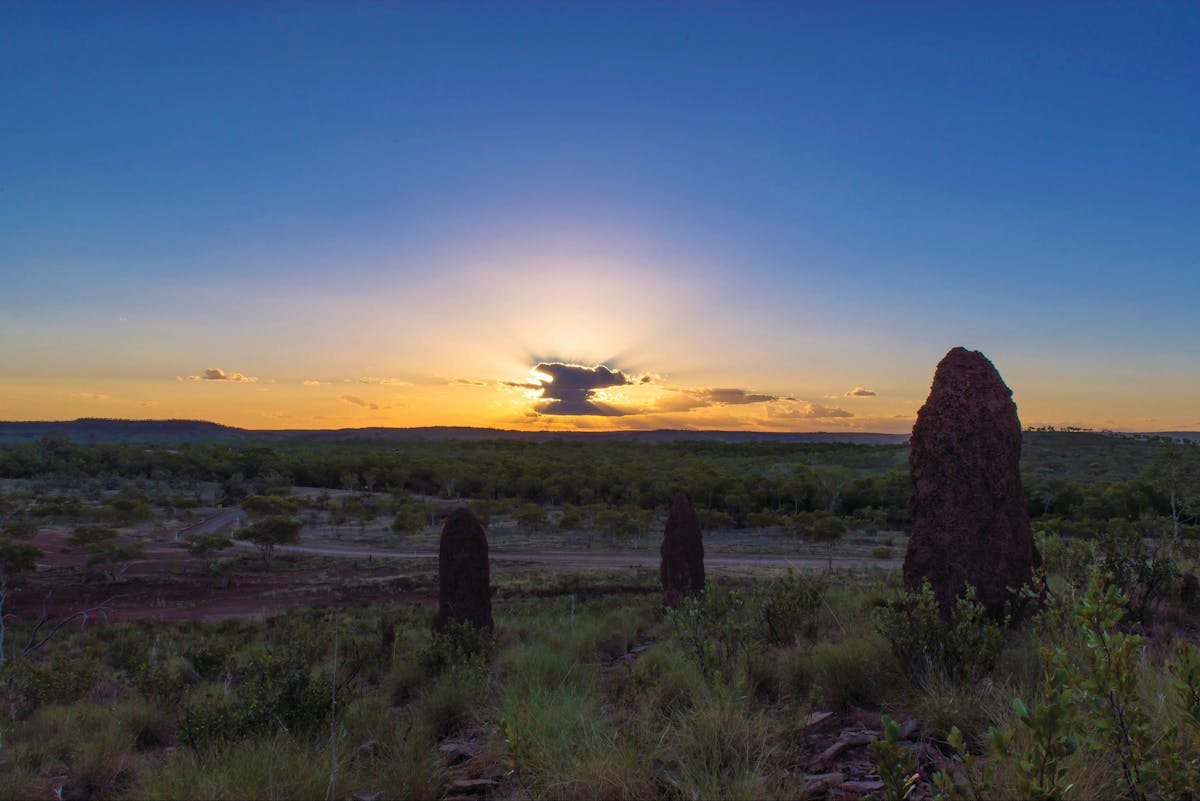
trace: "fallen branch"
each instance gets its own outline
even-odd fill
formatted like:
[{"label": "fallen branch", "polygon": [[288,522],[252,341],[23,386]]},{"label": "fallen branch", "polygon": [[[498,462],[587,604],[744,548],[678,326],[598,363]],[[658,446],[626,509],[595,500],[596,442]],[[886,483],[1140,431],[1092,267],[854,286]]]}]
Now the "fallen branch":
[{"label": "fallen branch", "polygon": [[43,602],[42,616],[32,630],[28,640],[21,652],[21,656],[27,656],[41,648],[65,626],[75,620],[79,618],[81,628],[85,627],[89,619],[93,615],[101,616],[107,623],[108,604],[116,597],[113,596],[92,607],[80,610],[60,620],[39,640],[38,635],[41,630],[50,619],[45,603]]}]

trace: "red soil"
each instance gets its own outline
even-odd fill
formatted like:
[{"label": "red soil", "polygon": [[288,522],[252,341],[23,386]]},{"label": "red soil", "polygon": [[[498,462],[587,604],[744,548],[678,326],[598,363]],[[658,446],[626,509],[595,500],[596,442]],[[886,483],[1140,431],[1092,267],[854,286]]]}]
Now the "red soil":
[{"label": "red soil", "polygon": [[173,542],[147,543],[144,558],[130,563],[119,582],[88,581],[87,554],[65,549],[66,531],[46,529],[31,541],[44,551],[36,572],[19,577],[4,609],[22,619],[40,616],[43,609],[53,619],[104,603],[108,621],[133,620],[177,621],[259,617],[302,606],[390,603],[437,603],[431,577],[430,589],[419,588],[411,575],[377,560],[364,568],[364,560],[304,567],[313,558],[282,553],[275,560],[275,570],[264,571],[260,560],[243,551],[235,553],[240,559],[228,579],[207,572],[204,561],[193,557]]}]

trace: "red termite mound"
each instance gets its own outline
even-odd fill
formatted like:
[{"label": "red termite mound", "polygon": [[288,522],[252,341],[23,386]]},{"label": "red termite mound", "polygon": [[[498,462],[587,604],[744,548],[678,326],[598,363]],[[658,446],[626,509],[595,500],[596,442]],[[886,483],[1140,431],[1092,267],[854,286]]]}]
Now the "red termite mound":
[{"label": "red termite mound", "polygon": [[682,492],[675,492],[665,528],[663,541],[660,549],[661,559],[660,574],[665,604],[676,607],[684,597],[702,591],[704,584],[704,553],[699,522],[687,495]]},{"label": "red termite mound", "polygon": [[434,623],[435,630],[442,632],[450,621],[463,621],[478,629],[489,631],[493,630],[488,544],[484,529],[469,509],[460,506],[447,517],[441,536],[439,552],[439,607]]},{"label": "red termite mound", "polygon": [[910,591],[918,589],[927,577],[942,608],[947,610],[968,584],[974,586],[978,598],[994,615],[1002,612],[1016,590],[1029,581],[1040,560],[1033,538],[1020,479],[1021,428],[1012,394],[992,363],[982,353],[959,347],[951,350],[937,366],[929,398],[919,411],[910,442],[911,502],[912,528],[903,568],[904,586]]}]

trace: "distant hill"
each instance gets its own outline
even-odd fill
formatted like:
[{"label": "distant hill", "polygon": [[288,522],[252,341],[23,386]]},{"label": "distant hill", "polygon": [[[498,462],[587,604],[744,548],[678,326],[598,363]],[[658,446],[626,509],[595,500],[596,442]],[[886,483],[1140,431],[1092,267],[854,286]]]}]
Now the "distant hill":
[{"label": "distant hill", "polygon": [[189,441],[228,441],[254,438],[247,431],[204,421],[186,420],[129,420],[94,418],[82,418],[72,421],[0,422],[0,443],[6,443],[35,440],[45,436],[56,436],[79,442],[100,442],[109,443],[132,442],[151,442],[174,443]]},{"label": "distant hill", "polygon": [[77,442],[121,443],[161,443],[305,440],[322,441],[356,439],[413,440],[495,440],[544,441],[548,440],[661,442],[672,441],[754,442],[833,442],[871,444],[899,444],[907,442],[909,436],[902,434],[843,432],[788,433],[768,432],[674,430],[587,432],[531,432],[474,427],[356,428],[329,430],[251,430],[192,420],[130,420],[82,418],[72,421],[0,422],[0,443],[31,441],[46,436],[58,436]]}]

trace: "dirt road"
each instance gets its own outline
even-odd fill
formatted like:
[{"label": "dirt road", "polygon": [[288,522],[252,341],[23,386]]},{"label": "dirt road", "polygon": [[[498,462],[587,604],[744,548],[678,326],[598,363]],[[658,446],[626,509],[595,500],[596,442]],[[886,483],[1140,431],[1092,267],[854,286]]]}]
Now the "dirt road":
[{"label": "dirt road", "polygon": [[[492,549],[489,556],[493,562],[519,562],[547,564],[566,567],[578,567],[613,568],[643,566],[657,567],[661,560],[656,550],[632,551],[594,551],[506,550]],[[710,555],[705,556],[705,567],[769,567],[805,569],[823,568],[829,565],[829,559],[814,557],[794,557],[775,555]],[[285,553],[297,553],[364,560],[369,556],[376,559],[437,559],[437,552],[376,550],[310,545],[277,546],[277,551]],[[831,564],[837,568],[872,566],[887,568],[899,568],[902,564],[901,560],[847,557],[834,557]],[[236,545],[253,548],[252,543],[235,540]]]},{"label": "dirt road", "polygon": [[[657,567],[661,562],[656,549],[636,550],[515,550],[491,549],[490,554],[492,561],[533,563],[580,568],[615,568],[641,566]],[[805,569],[818,569],[831,565],[827,558],[808,556],[729,554],[707,554],[704,559],[707,567],[767,567]],[[276,552],[318,555],[338,558],[357,559],[437,559],[437,551],[405,551],[340,547],[321,545],[282,545],[276,547]],[[231,506],[211,518],[185,529],[181,533],[207,533],[231,529],[243,516],[242,510]],[[834,556],[832,566],[838,568],[873,566],[884,568],[900,568],[902,560]],[[234,539],[235,545],[246,548],[256,547],[249,541]]]}]

